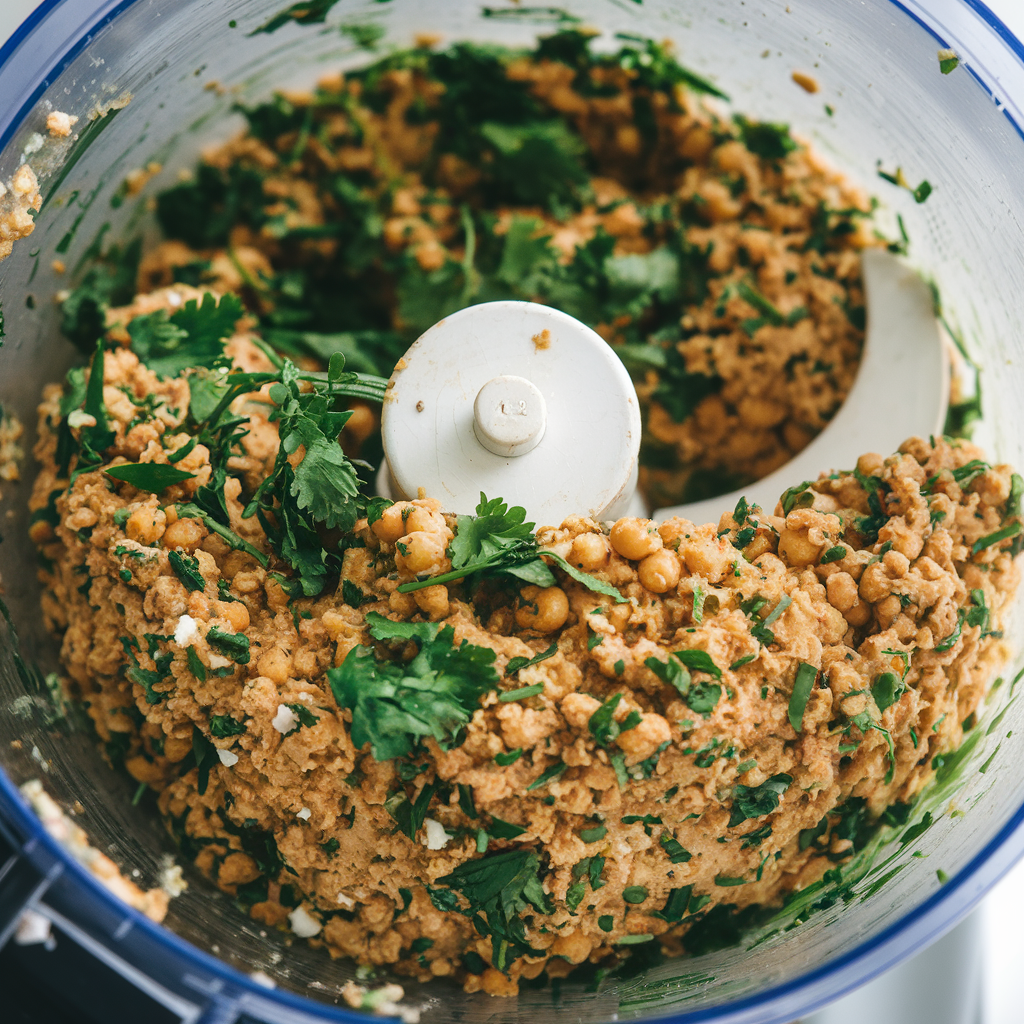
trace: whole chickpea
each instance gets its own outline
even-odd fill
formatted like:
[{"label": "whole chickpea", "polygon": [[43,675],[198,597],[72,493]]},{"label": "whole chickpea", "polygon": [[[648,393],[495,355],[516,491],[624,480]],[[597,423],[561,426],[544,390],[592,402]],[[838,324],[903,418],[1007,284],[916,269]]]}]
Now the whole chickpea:
[{"label": "whole chickpea", "polygon": [[126,522],[125,531],[128,538],[145,545],[152,545],[161,538],[165,530],[166,518],[163,510],[147,504],[133,512]]},{"label": "whole chickpea", "polygon": [[250,616],[247,608],[243,603],[237,602],[218,601],[213,603],[217,615],[226,620],[235,632],[241,632],[248,628],[250,621]]},{"label": "whole chickpea", "polygon": [[440,569],[445,561],[446,540],[443,536],[423,531],[417,531],[408,534],[396,542],[395,564],[400,572],[413,575],[423,572]]},{"label": "whole chickpea", "polygon": [[413,593],[404,593],[394,590],[389,594],[388,599],[389,608],[403,618],[408,618],[416,613],[418,606]]},{"label": "whole chickpea", "polygon": [[409,501],[400,501],[386,508],[380,518],[370,526],[377,538],[386,543],[394,543],[401,537],[408,532],[405,522],[405,518],[413,507]]},{"label": "whole chickpea", "polygon": [[520,628],[534,630],[538,632],[547,633],[561,628],[567,620],[569,609],[568,599],[564,591],[557,587],[542,588],[530,585],[524,588],[520,593],[520,601],[516,613],[516,623]]},{"label": "whole chickpea", "polygon": [[437,621],[449,615],[449,599],[447,587],[443,585],[435,585],[412,592],[416,606],[432,621]]},{"label": "whole chickpea", "polygon": [[585,533],[578,536],[573,540],[567,560],[573,565],[585,571],[592,571],[602,568],[607,564],[609,557],[609,547],[607,539],[602,534],[592,533]]},{"label": "whole chickpea", "polygon": [[289,654],[280,647],[273,647],[261,655],[258,662],[258,670],[260,675],[269,678],[276,684],[281,685],[291,676],[292,660]]},{"label": "whole chickpea", "polygon": [[665,593],[675,588],[679,581],[681,572],[678,557],[672,552],[662,548],[642,560],[638,567],[638,574],[640,582],[648,591],[658,594]]},{"label": "whole chickpea", "polygon": [[443,534],[447,532],[447,526],[441,513],[420,507],[413,507],[405,521],[405,533],[421,532]]},{"label": "whole chickpea", "polygon": [[182,738],[171,736],[167,736],[164,742],[164,755],[168,761],[175,763],[180,762],[192,749],[193,744],[191,738]]},{"label": "whole chickpea", "polygon": [[810,540],[805,531],[785,528],[781,534],[778,546],[778,554],[789,566],[800,567],[812,564],[817,560],[823,546]]},{"label": "whole chickpea", "polygon": [[663,547],[662,539],[654,523],[649,520],[627,517],[618,520],[610,530],[610,540],[612,548],[621,556],[628,559],[638,561],[652,554]]},{"label": "whole chickpea", "polygon": [[163,536],[163,546],[170,550],[182,550],[190,553],[195,551],[207,534],[207,530],[200,520],[190,518],[178,519],[166,527]]}]

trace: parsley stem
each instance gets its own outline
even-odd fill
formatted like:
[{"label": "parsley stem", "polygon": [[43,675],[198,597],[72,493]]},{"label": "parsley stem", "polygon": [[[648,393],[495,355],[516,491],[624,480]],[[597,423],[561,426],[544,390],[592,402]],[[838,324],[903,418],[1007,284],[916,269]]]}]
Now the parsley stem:
[{"label": "parsley stem", "polygon": [[[358,373],[345,374],[347,379],[330,382],[326,373],[305,372],[298,375],[299,380],[328,385],[326,393],[332,396],[357,398],[382,404],[387,388],[387,380],[373,375]],[[227,377],[228,390],[210,415],[201,424],[215,425],[223,414],[240,395],[257,390],[265,384],[281,382],[281,373],[265,373],[233,374]]]},{"label": "parsley stem", "polygon": [[468,206],[462,205],[460,212],[462,225],[465,235],[465,246],[462,264],[464,282],[462,298],[463,303],[469,303],[479,288],[479,275],[474,266],[476,245],[476,234],[471,211]]},{"label": "parsley stem", "polygon": [[203,521],[207,528],[221,537],[234,549],[243,551],[249,554],[257,560],[263,568],[267,568],[269,564],[269,557],[251,544],[201,510],[197,505],[189,503],[175,505],[180,518],[197,518]]},{"label": "parsley stem", "polygon": [[456,570],[452,570],[439,576],[434,576],[402,584],[396,588],[398,592],[404,593],[416,591],[426,587],[460,580],[474,573],[482,571],[500,563],[502,559],[500,554]]}]

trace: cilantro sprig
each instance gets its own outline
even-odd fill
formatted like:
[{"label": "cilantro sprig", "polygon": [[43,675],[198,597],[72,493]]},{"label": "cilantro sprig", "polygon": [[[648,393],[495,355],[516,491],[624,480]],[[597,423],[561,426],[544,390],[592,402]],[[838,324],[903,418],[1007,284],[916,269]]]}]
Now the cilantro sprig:
[{"label": "cilantro sprig", "polygon": [[573,566],[557,553],[539,548],[534,533],[534,523],[526,521],[526,510],[520,506],[509,507],[501,498],[488,499],[482,491],[475,516],[458,515],[455,536],[449,546],[448,553],[452,563],[452,571],[399,585],[399,592],[410,592],[429,586],[465,579],[471,591],[483,580],[505,576],[512,576],[527,583],[543,587],[553,586],[558,582],[544,559],[549,559],[575,580],[594,592],[611,597],[621,604],[625,599],[616,588]]},{"label": "cilantro sprig", "polygon": [[527,941],[522,913],[530,907],[541,914],[551,915],[555,908],[541,885],[539,853],[528,850],[514,850],[463,863],[450,874],[438,879],[438,883],[460,894],[468,905],[464,909],[459,903],[442,900],[442,909],[455,910],[470,918],[479,933],[491,937],[493,966],[500,971],[506,971],[513,960],[521,956],[540,955]]},{"label": "cilantro sprig", "polygon": [[496,688],[500,678],[494,668],[495,652],[465,642],[455,646],[453,628],[432,623],[395,623],[372,611],[365,617],[372,637],[383,642],[414,640],[420,649],[412,660],[406,663],[379,658],[372,647],[358,646],[352,649],[341,666],[328,670],[328,679],[338,706],[352,710],[351,738],[358,749],[370,743],[374,758],[379,761],[410,755],[425,736],[432,736],[445,751],[459,745],[461,729],[468,723],[483,694]]},{"label": "cilantro sprig", "polygon": [[794,779],[786,773],[777,773],[755,788],[738,784],[733,787],[733,802],[728,827],[733,827],[749,819],[762,817],[773,812],[778,808],[781,797],[786,791]]},{"label": "cilantro sprig", "polygon": [[192,298],[171,315],[165,309],[136,317],[127,325],[131,346],[142,362],[160,377],[174,377],[193,367],[213,367],[221,364],[224,358],[224,342],[234,331],[237,321],[244,316],[244,308],[237,296],[230,294],[218,298],[207,291],[200,302]]},{"label": "cilantro sprig", "polygon": [[[270,399],[276,404],[270,418],[278,423],[280,442],[275,463],[243,511],[243,518],[257,516],[276,554],[291,567],[304,594],[311,597],[321,592],[329,574],[340,569],[340,553],[325,548],[320,529],[351,530],[364,505],[359,496],[359,480],[355,467],[340,448],[338,437],[351,412],[334,409],[338,398],[383,398],[384,380],[344,371],[344,357],[332,357],[327,374],[304,373],[286,359],[277,373],[227,374],[220,380],[208,381],[199,408],[193,395],[192,415],[200,430],[200,437],[219,454],[215,485],[197,493],[195,502],[208,526],[220,533],[228,524],[223,499],[223,480],[226,476],[226,459],[242,436],[237,429],[240,421],[231,417],[228,410],[237,397],[270,383]],[[303,456],[294,467],[292,461],[301,448]]]},{"label": "cilantro sprig", "polygon": [[645,664],[657,677],[677,690],[684,701],[693,711],[708,719],[721,697],[722,689],[717,683],[693,682],[691,672],[702,672],[717,680],[721,679],[721,671],[707,652],[696,650],[681,650],[670,654],[667,662],[655,657],[646,658]]}]

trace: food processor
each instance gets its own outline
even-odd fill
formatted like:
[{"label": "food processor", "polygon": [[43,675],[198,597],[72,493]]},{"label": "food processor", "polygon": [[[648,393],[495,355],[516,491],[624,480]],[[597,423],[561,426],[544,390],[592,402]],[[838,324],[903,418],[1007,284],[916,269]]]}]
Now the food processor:
[{"label": "food processor", "polygon": [[[321,74],[374,59],[365,47],[409,46],[419,34],[523,46],[560,27],[583,25],[603,33],[595,45],[614,46],[616,33],[673,40],[679,59],[729,94],[736,111],[785,123],[880,201],[878,224],[893,238],[907,231],[910,261],[934,287],[943,317],[962,346],[965,367],[978,366],[984,417],[974,434],[993,459],[1024,466],[1020,395],[1024,389],[1024,243],[1024,49],[976,0],[788,0],[569,0],[559,7],[420,0],[312,0],[290,6],[281,0],[54,0],[43,4],[0,52],[0,180],[8,182],[26,159],[39,171],[44,200],[35,229],[0,266],[0,295],[7,334],[0,352],[0,403],[26,424],[28,449],[41,386],[61,378],[75,354],[61,336],[54,296],[71,285],[100,246],[142,234],[156,240],[145,200],[193,165],[201,149],[242,127],[233,105],[264,100],[276,88],[309,86]],[[153,809],[133,805],[134,784],[104,763],[89,728],[46,679],[57,668],[55,644],[42,628],[24,484],[2,487],[0,565],[9,617],[0,627],[0,942],[9,936],[22,910],[31,906],[184,1020],[294,1022],[366,1019],[339,1000],[356,967],[252,922],[197,872],[184,865],[188,885],[159,926],[119,900],[45,831],[18,789],[36,778],[100,849],[143,887],[154,887],[176,849]],[[959,922],[1024,851],[1024,791],[1016,767],[1024,757],[1024,713],[1014,697],[1019,654],[956,755],[947,756],[906,820],[890,822],[840,879],[814,885],[722,948],[606,979],[598,986],[570,980],[503,1000],[398,978],[423,1021],[510,1022],[567,1016],[581,1022],[661,1019],[722,1024],[779,1024],[806,1015],[920,950]],[[879,165],[933,185],[926,203],[878,177]],[[80,117],[76,139],[46,139],[45,118],[54,109]],[[125,175],[156,161],[163,169],[139,197],[125,195]],[[1018,611],[1006,639],[1018,651],[1023,628]],[[943,74],[937,51],[952,50],[958,65]],[[794,70],[815,81],[817,92],[793,84]]]}]

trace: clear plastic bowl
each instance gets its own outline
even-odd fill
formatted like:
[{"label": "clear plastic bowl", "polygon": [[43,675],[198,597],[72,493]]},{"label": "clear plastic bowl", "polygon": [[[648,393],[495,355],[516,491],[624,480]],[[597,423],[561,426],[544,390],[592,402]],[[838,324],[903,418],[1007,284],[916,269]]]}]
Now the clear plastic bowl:
[{"label": "clear plastic bowl", "polygon": [[[884,202],[882,218],[901,213],[912,241],[911,258],[934,282],[982,369],[986,420],[979,437],[996,457],[1024,466],[1024,236],[1023,52],[1020,45],[977,0],[863,0],[745,0],[567,0],[564,7],[594,27],[675,40],[681,60],[728,90],[738,111],[786,122]],[[60,335],[52,296],[69,282],[104,224],[111,240],[148,224],[144,204],[114,199],[126,172],[153,159],[164,164],[152,191],[192,164],[201,146],[241,126],[230,104],[264,99],[277,86],[310,84],[322,71],[367,60],[338,30],[339,24],[377,22],[390,42],[409,44],[417,32],[516,44],[554,28],[550,14],[484,16],[476,3],[428,0],[345,0],[323,24],[250,36],[285,0],[49,0],[0,51],[0,179],[9,180],[52,107],[82,116],[83,137],[62,168],[44,180],[45,205],[35,231],[0,268],[7,337],[0,354],[0,402],[31,426],[40,386],[62,376],[73,354]],[[1024,851],[1024,792],[1016,766],[1024,760],[1024,714],[1008,682],[996,691],[961,763],[916,808],[936,819],[916,840],[900,844],[907,828],[896,829],[852,891],[791,929],[794,911],[730,948],[657,967],[589,993],[571,983],[504,1000],[404,982],[410,1002],[424,1004],[424,1021],[544,1021],[563,1014],[579,1021],[645,1019],[770,1024],[797,1018],[909,956],[957,922]],[[12,640],[1,638],[0,669],[0,833],[17,853],[0,872],[0,933],[31,890],[67,930],[191,1019],[232,1021],[240,1012],[264,1021],[349,1020],[359,1015],[337,1006],[339,990],[354,968],[274,932],[265,934],[193,871],[188,892],[173,901],[165,926],[156,926],[114,898],[48,838],[16,789],[26,778],[41,777],[52,796],[71,807],[98,847],[151,885],[172,843],[153,815],[132,806],[130,782],[109,770],[75,716],[57,717],[44,688],[18,672]],[[26,539],[25,484],[6,486],[0,569],[25,656],[54,668],[54,642],[41,629],[32,550]],[[934,185],[925,205],[876,177],[876,161]],[[88,129],[89,110],[129,91],[133,99],[123,110]],[[965,64],[943,77],[935,54],[941,46],[955,49]],[[789,79],[795,69],[815,76],[822,90],[810,96]],[[279,986],[272,992],[248,977],[260,970]],[[58,254],[70,270],[60,278],[51,269]],[[1021,639],[1019,617],[1008,638]]]}]

